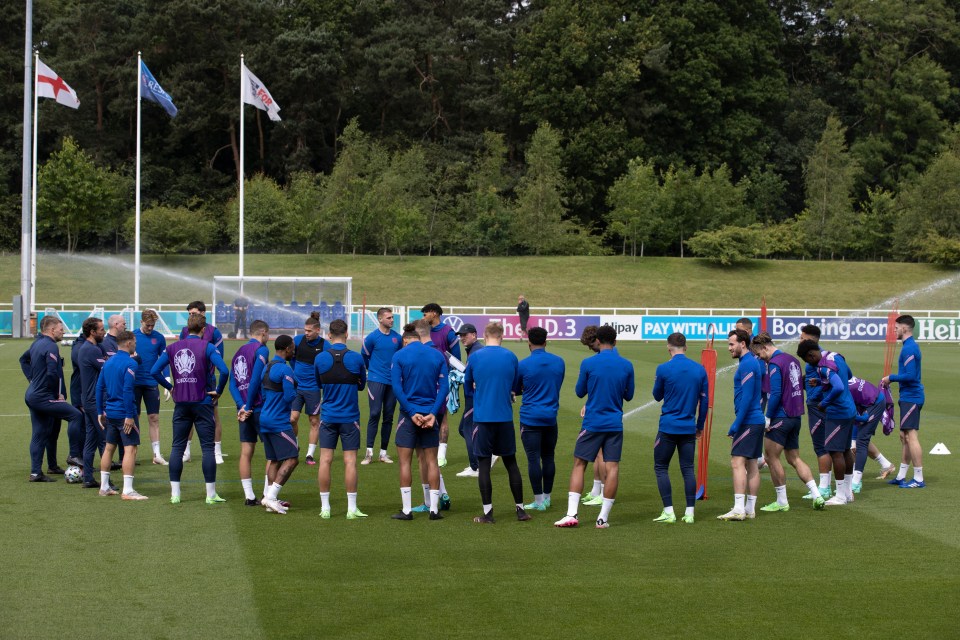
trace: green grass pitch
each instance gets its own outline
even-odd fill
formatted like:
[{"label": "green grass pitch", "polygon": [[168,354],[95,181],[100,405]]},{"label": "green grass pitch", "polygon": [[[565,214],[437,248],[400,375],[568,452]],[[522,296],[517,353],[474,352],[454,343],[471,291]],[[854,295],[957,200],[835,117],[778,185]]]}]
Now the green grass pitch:
[{"label": "green grass pitch", "polygon": [[[732,413],[732,372],[718,375],[708,500],[698,503],[696,524],[655,525],[650,520],[660,513],[651,452],[659,412],[654,404],[627,417],[620,490],[607,531],[593,529],[597,508],[581,507],[581,529],[557,530],[551,523],[563,515],[580,403],[572,393],[579,363],[588,353],[577,343],[553,343],[548,347],[565,358],[568,369],[562,400],[554,506],[525,524],[514,521],[505,471],[494,467],[495,526],[472,524],[480,508],[476,480],[454,477],[467,460],[454,415],[446,480],[453,502],[443,521],[395,522],[388,517],[400,507],[397,464],[361,466],[359,504],[370,518],[347,522],[341,462],[334,462],[331,521],[320,520],[315,468],[301,464],[281,495],[294,504],[285,518],[244,506],[236,466],[239,445],[230,410],[224,410],[224,450],[231,455],[218,470],[219,491],[229,502],[218,506],[204,505],[198,450],[184,472],[184,503],[170,506],[166,469],[149,464],[149,450],[141,450],[135,485],[151,500],[132,504],[63,483],[27,484],[29,423],[22,397],[25,384],[16,362],[27,341],[0,341],[0,421],[5,445],[0,468],[3,483],[0,568],[0,637],[257,638],[336,637],[657,637],[858,638],[907,633],[912,637],[956,637],[951,611],[960,594],[956,457],[960,452],[956,429],[960,398],[955,392],[957,345],[923,345],[927,399],[920,436],[925,452],[943,440],[955,455],[924,457],[927,489],[907,492],[875,480],[877,465],[870,460],[856,504],[815,513],[801,497],[805,489],[789,469],[790,513],[759,514],[755,522],[725,523],[714,519],[732,503],[726,432]],[[635,366],[638,391],[628,410],[648,404],[655,365],[667,358],[664,344],[624,343],[620,350]],[[879,379],[883,346],[846,344],[841,347],[858,376]],[[887,458],[899,461],[897,435],[875,438]],[[169,453],[171,404],[164,403],[161,415],[162,448]],[[763,473],[759,504],[775,499],[768,473]],[[674,502],[682,508],[682,483],[674,463]],[[519,457],[528,501],[530,492],[522,449]],[[802,455],[813,464],[808,437],[802,437]],[[731,364],[723,346],[718,344],[720,368]],[[67,454],[65,428],[60,440],[61,461]],[[509,345],[523,358],[527,348],[516,342]],[[691,344],[690,355],[698,357],[703,344]]]}]

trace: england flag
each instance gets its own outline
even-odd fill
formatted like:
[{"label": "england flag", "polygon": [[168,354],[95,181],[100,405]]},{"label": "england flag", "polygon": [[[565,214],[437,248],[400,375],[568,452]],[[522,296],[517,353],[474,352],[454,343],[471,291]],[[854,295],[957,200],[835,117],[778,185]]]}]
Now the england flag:
[{"label": "england flag", "polygon": [[37,97],[52,98],[58,103],[71,108],[76,109],[80,106],[80,102],[75,91],[67,84],[49,67],[37,58]]}]

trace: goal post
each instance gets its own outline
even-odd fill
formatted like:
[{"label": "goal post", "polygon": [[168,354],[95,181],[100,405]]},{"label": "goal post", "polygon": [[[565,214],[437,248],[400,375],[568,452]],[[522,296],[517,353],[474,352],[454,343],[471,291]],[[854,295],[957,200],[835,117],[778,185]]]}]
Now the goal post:
[{"label": "goal post", "polygon": [[314,311],[318,311],[322,327],[325,331],[333,319],[342,319],[350,324],[353,309],[352,302],[352,277],[344,277],[236,276],[214,276],[211,301],[212,321],[225,335],[237,337],[245,335],[250,322],[259,319],[267,322],[273,335],[285,330],[292,332],[302,331],[305,319]]}]

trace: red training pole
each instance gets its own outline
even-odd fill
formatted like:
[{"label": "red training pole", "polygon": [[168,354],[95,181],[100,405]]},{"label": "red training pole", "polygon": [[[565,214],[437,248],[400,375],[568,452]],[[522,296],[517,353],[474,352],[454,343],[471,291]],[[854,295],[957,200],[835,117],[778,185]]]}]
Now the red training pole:
[{"label": "red training pole", "polygon": [[765,301],[765,296],[762,297],[760,312],[760,332],[767,332],[767,307]]},{"label": "red training pole", "polygon": [[893,356],[897,341],[895,327],[895,321],[899,314],[898,307],[898,300],[895,300],[892,311],[888,314],[887,323],[887,331],[885,341],[885,356],[883,374],[884,377],[890,375],[892,368]]},{"label": "red training pole", "polygon": [[701,363],[706,370],[708,379],[708,411],[703,432],[700,439],[699,444],[697,479],[697,492],[696,496],[698,500],[708,500],[707,485],[709,458],[709,449],[711,436],[717,361],[717,351],[713,348],[715,326],[711,323],[708,332],[709,336],[706,347],[701,354]]}]

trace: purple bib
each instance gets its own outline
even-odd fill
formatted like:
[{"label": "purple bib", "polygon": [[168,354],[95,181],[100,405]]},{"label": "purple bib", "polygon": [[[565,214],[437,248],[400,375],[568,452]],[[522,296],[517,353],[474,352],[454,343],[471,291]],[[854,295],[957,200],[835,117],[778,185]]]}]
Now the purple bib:
[{"label": "purple bib", "polygon": [[263,403],[263,398],[260,393],[251,406],[247,404],[248,398],[248,391],[254,366],[256,362],[256,352],[261,346],[259,342],[249,342],[238,349],[231,363],[231,375],[233,375],[238,390],[245,404],[250,408],[259,408]]},{"label": "purple bib", "polygon": [[784,412],[791,417],[797,417],[804,414],[804,374],[798,360],[789,354],[782,352],[778,352],[770,359],[770,364],[775,365],[780,369],[781,393],[781,402]]},{"label": "purple bib", "polygon": [[207,360],[205,352],[208,343],[194,338],[181,340],[167,347],[166,351],[169,360],[174,387],[172,395],[175,402],[199,402],[207,398]]}]

